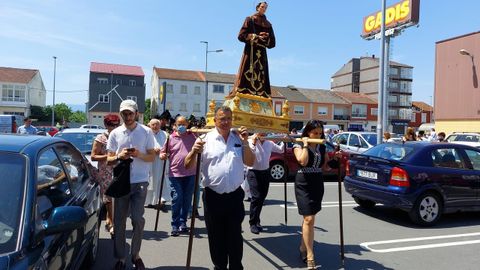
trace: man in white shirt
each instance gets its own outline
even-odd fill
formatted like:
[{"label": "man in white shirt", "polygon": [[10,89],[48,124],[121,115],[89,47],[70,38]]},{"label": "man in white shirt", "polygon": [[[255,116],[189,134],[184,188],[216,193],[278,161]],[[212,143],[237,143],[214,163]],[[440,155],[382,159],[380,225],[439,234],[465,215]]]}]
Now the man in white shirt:
[{"label": "man in white shirt", "polygon": [[232,110],[228,107],[223,106],[218,108],[215,113],[215,129],[205,135],[204,139],[197,139],[192,149],[185,158],[185,167],[189,168],[196,165],[196,154],[201,153],[202,160],[200,167],[202,172],[204,191],[203,195],[205,220],[207,229],[211,259],[215,269],[243,269],[242,263],[243,251],[243,241],[241,224],[244,218],[245,213],[243,201],[244,192],[240,186],[243,180],[243,165],[252,166],[255,158],[248,144],[248,132],[246,127],[241,127],[236,131],[231,131],[232,123]]},{"label": "man in white shirt", "polygon": [[130,181],[131,189],[130,193],[122,197],[114,199],[114,256],[117,261],[114,269],[125,269],[126,265],[125,260],[126,236],[125,232],[126,224],[126,219],[130,209],[131,218],[133,227],[133,233],[131,243],[131,254],[132,262],[136,269],[140,270],[145,269],[144,263],[139,255],[145,222],[144,216],[144,207],[147,191],[149,176],[151,165],[155,157],[155,141],[152,130],[136,121],[138,117],[138,108],[136,103],[132,100],[124,100],[120,105],[120,115],[124,123],[110,132],[107,144],[108,155],[107,160],[109,165],[115,165],[119,160],[134,159],[130,165]]},{"label": "man in white shirt", "polygon": [[283,153],[283,141],[279,145],[267,140],[263,139],[265,135],[264,133],[255,133],[249,141],[250,147],[254,150],[255,160],[253,166],[248,168],[247,180],[250,187],[251,197],[252,197],[250,205],[250,216],[249,223],[251,232],[258,235],[263,229],[260,223],[260,214],[262,210],[263,204],[268,193],[270,180],[271,176],[269,172],[269,161],[272,152]]}]

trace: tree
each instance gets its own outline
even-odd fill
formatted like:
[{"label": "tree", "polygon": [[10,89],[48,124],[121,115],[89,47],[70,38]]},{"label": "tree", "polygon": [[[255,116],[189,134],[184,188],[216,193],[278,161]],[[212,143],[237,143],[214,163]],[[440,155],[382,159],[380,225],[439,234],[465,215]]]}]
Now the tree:
[{"label": "tree", "polygon": [[151,113],[151,107],[150,109],[151,103],[151,98],[150,100],[149,98],[145,100],[145,110],[143,120],[144,118],[144,124],[147,125],[150,121],[152,116]]},{"label": "tree", "polygon": [[45,122],[51,120],[51,114],[50,114],[50,118],[48,118],[49,115],[45,114],[44,108],[40,106],[31,105],[30,108],[30,117],[36,119],[41,122]]},{"label": "tree", "polygon": [[[72,111],[70,107],[69,107],[64,103],[58,103],[60,104],[55,104],[55,117],[54,122],[60,122],[60,123],[64,120],[69,121],[69,118],[72,113]],[[52,105],[51,107],[50,105],[43,108],[43,112],[47,117],[48,118],[44,120],[46,121],[50,121],[52,117]]]},{"label": "tree", "polygon": [[71,114],[68,120],[71,122],[82,123],[86,123],[87,121],[86,114],[83,112],[78,110]]}]

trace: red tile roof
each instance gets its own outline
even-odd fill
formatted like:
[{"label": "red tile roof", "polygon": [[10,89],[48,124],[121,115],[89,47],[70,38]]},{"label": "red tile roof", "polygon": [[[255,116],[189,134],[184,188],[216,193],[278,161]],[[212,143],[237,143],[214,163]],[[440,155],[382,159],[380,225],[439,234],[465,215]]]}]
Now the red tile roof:
[{"label": "red tile roof", "polygon": [[430,112],[433,111],[433,107],[424,102],[414,101],[412,101],[412,106],[414,106],[418,108],[422,111]]},{"label": "red tile roof", "polygon": [[144,77],[144,72],[140,66],[133,66],[117,64],[111,64],[103,63],[91,62],[90,72],[111,74],[110,73],[123,75],[140,76]]},{"label": "red tile roof", "polygon": [[371,98],[366,95],[361,93],[345,92],[335,91],[331,92],[335,94],[349,102],[353,104],[377,104],[376,100]]},{"label": "red tile roof", "polygon": [[5,67],[0,67],[0,82],[22,83],[26,84],[30,82],[39,70],[29,69],[24,69]]},{"label": "red tile roof", "polygon": [[170,69],[164,68],[160,68],[154,67],[154,70],[156,74],[159,78],[166,79],[178,80],[197,81],[205,81],[205,79],[204,72],[199,71],[183,70]]}]

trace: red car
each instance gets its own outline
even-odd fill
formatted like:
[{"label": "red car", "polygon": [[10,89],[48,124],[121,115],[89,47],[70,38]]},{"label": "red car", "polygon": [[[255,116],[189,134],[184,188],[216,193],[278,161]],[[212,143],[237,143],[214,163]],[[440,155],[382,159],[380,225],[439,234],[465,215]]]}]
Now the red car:
[{"label": "red car", "polygon": [[[270,159],[270,174],[273,181],[283,181],[287,175],[291,176],[295,175],[299,167],[299,165],[295,157],[293,152],[292,143],[287,143],[287,149],[286,154],[280,153],[276,153],[272,152]],[[342,176],[346,175],[345,174],[345,165],[351,153],[342,150]],[[335,146],[330,142],[326,142],[327,152],[330,158],[333,158]],[[336,176],[338,173],[338,169],[335,169],[328,172],[325,172],[324,175],[329,176]]]},{"label": "red car", "polygon": [[59,133],[59,129],[55,127],[51,126],[36,126],[36,127],[38,131],[42,131],[47,133],[51,136],[53,137],[58,131]]}]

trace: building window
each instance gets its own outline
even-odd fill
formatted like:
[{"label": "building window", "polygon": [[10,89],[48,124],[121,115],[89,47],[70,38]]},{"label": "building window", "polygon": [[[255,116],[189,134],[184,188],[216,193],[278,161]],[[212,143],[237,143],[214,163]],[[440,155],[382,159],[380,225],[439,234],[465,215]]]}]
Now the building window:
[{"label": "building window", "polygon": [[402,76],[400,77],[406,79],[410,79],[414,78],[412,76],[412,69],[410,68],[401,68],[400,75]]},{"label": "building window", "polygon": [[201,86],[195,86],[194,91],[194,95],[200,95],[201,88],[199,87]]},{"label": "building window", "polygon": [[427,121],[426,122],[427,118],[427,114],[425,113],[421,113],[421,121],[422,123],[426,123]]},{"label": "building window", "polygon": [[213,93],[224,93],[224,85],[213,85]]},{"label": "building window", "polygon": [[7,111],[3,112],[3,114],[8,115],[13,115],[24,116],[24,112],[10,112]]},{"label": "building window", "polygon": [[128,100],[132,100],[136,102],[137,102],[137,96],[127,96],[126,99]]},{"label": "building window", "polygon": [[233,85],[229,85],[228,88],[230,93],[232,91],[233,87]]},{"label": "building window", "polygon": [[5,84],[3,85],[2,86],[2,101],[21,102],[25,102],[26,100],[26,86],[24,85],[9,85]]},{"label": "building window", "polygon": [[185,85],[181,85],[181,87],[180,91],[181,89],[180,93],[183,94],[187,94],[188,93],[187,88],[187,86]]},{"label": "building window", "polygon": [[397,118],[398,114],[398,110],[393,109],[389,109],[389,116],[391,116],[393,118]]},{"label": "building window", "polygon": [[303,115],[304,113],[304,106],[296,105],[294,107],[294,114],[299,115]]},{"label": "building window", "polygon": [[398,88],[398,82],[394,81],[389,81],[389,88],[396,89]]},{"label": "building window", "polygon": [[361,104],[353,104],[352,107],[352,117],[361,118],[366,118],[367,110],[367,105]]},{"label": "building window", "polygon": [[115,84],[118,85],[122,85],[122,79],[116,79],[116,80]]},{"label": "building window", "polygon": [[200,112],[200,105],[201,104],[197,103],[195,104],[194,104],[193,108],[193,112]]},{"label": "building window", "polygon": [[187,111],[187,104],[185,103],[180,103],[179,111]]},{"label": "building window", "polygon": [[277,116],[281,116],[282,114],[282,104],[280,103],[276,103],[275,106],[275,113]]},{"label": "building window", "polygon": [[97,83],[100,84],[108,84],[109,82],[108,83],[108,78],[97,78]]},{"label": "building window", "polygon": [[328,111],[328,108],[326,107],[317,107],[318,116],[319,115],[327,115]]},{"label": "building window", "polygon": [[378,115],[378,108],[371,108],[371,115],[376,115],[374,116]]},{"label": "building window", "polygon": [[166,87],[166,93],[174,94],[173,93],[173,84],[167,84]]},{"label": "building window", "polygon": [[397,103],[398,101],[398,96],[392,95],[391,94],[388,98],[389,103]]},{"label": "building window", "polygon": [[389,71],[390,71],[389,74],[392,75],[398,75],[398,68],[390,68]]},{"label": "building window", "polygon": [[135,87],[136,85],[136,81],[134,80],[129,80],[129,86]]},{"label": "building window", "polygon": [[102,103],[109,103],[109,95],[105,94],[99,94],[99,102]]}]

